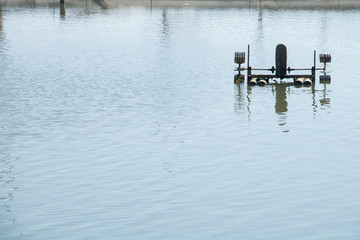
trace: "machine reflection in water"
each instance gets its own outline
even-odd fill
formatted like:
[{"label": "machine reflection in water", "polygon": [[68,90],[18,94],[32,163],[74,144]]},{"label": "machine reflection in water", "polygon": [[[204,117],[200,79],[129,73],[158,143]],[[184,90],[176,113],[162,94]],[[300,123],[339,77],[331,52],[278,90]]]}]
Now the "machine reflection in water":
[{"label": "machine reflection in water", "polygon": [[[329,92],[327,89],[327,84],[323,84],[323,89],[316,89],[314,85],[307,87],[299,87],[295,86],[291,83],[277,83],[279,84],[268,85],[262,88],[257,88],[247,85],[235,85],[235,101],[234,108],[235,112],[243,114],[245,111],[247,114],[247,118],[248,122],[251,122],[252,114],[256,113],[255,104],[262,104],[265,100],[262,98],[266,98],[266,102],[268,102],[268,96],[263,96],[264,92],[259,92],[253,93],[256,91],[264,91],[272,94],[274,101],[274,111],[278,118],[279,125],[285,125],[287,122],[287,114],[290,108],[295,108],[299,106],[299,104],[290,105],[293,101],[292,95],[296,96],[297,99],[303,103],[301,107],[306,107],[306,101],[311,94],[311,99],[310,101],[314,119],[315,118],[320,104],[322,110],[327,110],[330,106],[330,101]],[[301,94],[297,93],[301,90]]]}]

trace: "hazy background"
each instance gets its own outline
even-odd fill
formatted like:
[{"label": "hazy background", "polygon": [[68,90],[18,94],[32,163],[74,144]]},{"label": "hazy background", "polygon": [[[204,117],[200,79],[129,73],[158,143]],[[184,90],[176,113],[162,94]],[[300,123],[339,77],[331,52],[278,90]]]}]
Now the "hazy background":
[{"label": "hazy background", "polygon": [[[151,5],[156,6],[186,6],[217,7],[246,7],[257,8],[260,4],[264,8],[272,8],[276,9],[281,8],[349,8],[360,8],[360,2],[356,0],[222,0],[218,1],[198,0],[193,0],[189,1],[185,0],[172,0],[168,1],[164,0],[96,0],[65,0],[66,5],[71,6],[80,6],[86,3],[105,3],[107,7],[132,6],[147,6]],[[0,0],[0,6],[15,6],[26,5],[49,6],[58,5],[61,0]]]}]

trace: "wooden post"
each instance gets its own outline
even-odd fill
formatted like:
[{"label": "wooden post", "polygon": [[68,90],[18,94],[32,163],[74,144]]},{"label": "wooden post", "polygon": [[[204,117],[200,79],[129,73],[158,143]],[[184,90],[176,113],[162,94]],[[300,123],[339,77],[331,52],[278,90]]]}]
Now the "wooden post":
[{"label": "wooden post", "polygon": [[60,16],[61,18],[65,18],[66,12],[65,4],[65,0],[60,0]]}]

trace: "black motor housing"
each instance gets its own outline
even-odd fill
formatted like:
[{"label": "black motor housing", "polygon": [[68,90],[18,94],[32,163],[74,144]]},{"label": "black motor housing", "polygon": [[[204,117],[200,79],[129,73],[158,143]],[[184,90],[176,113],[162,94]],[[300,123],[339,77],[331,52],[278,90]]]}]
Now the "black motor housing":
[{"label": "black motor housing", "polygon": [[281,79],[283,79],[284,78],[286,74],[287,62],[287,53],[286,46],[283,44],[278,44],[276,48],[276,57],[275,55],[276,69],[275,76]]}]

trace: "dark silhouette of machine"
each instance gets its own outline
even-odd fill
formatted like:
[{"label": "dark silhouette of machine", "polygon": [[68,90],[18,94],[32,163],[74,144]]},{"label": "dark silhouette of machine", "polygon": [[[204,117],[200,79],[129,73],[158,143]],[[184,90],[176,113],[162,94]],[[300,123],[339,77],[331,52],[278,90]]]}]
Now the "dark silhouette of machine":
[{"label": "dark silhouette of machine", "polygon": [[[234,83],[241,83],[245,82],[245,76],[241,71],[247,71],[246,77],[247,84],[252,85],[262,85],[270,84],[270,79],[293,79],[294,84],[299,86],[304,85],[311,85],[315,83],[316,71],[321,71],[322,75],[320,77],[320,83],[330,83],[331,79],[330,75],[327,75],[326,66],[327,63],[331,62],[331,54],[319,54],[320,62],[324,64],[322,68],[316,68],[316,51],[314,51],[314,65],[310,68],[292,68],[289,66],[287,66],[287,50],[285,44],[280,44],[276,46],[275,61],[275,67],[273,66],[270,68],[252,68],[249,63],[250,55],[250,45],[248,45],[248,50],[247,67],[242,67],[241,64],[245,63],[245,52],[235,52],[234,62],[238,64],[238,67],[234,70],[239,72],[234,77]],[[289,74],[293,71],[311,71],[307,74]],[[254,74],[255,71],[268,71],[272,74]],[[276,81],[273,82],[277,83]]]}]

